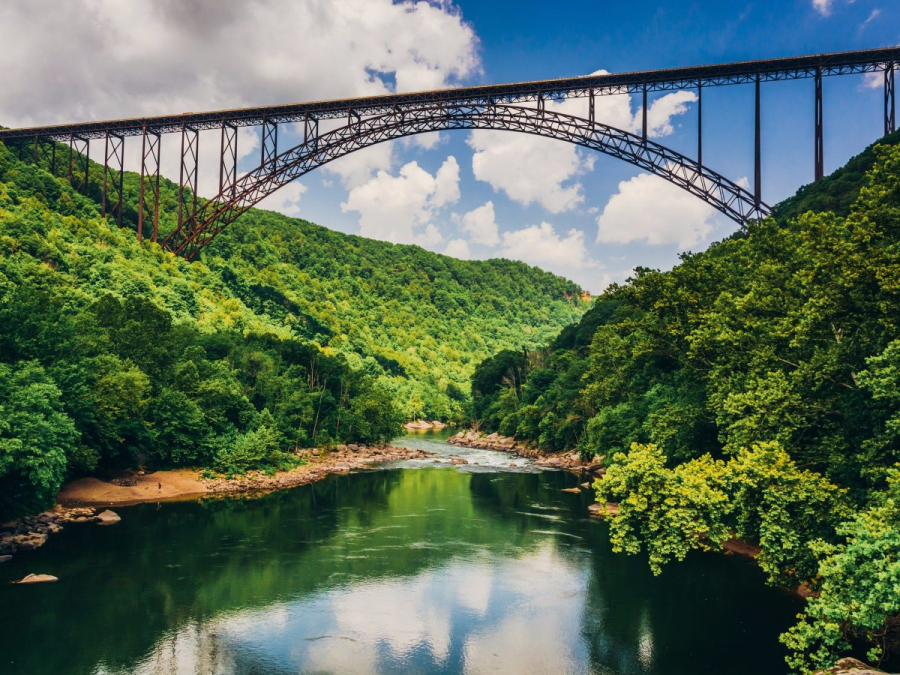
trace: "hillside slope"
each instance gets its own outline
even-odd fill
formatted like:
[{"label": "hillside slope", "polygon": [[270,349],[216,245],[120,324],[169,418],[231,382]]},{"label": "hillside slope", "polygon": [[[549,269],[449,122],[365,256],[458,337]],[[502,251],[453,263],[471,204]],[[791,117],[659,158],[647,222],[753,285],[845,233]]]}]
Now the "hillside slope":
[{"label": "hillside slope", "polygon": [[[17,203],[32,196],[59,215],[75,215],[59,233],[66,246],[52,254],[62,262],[73,256],[88,264],[75,268],[63,264],[68,284],[90,298],[109,292],[121,297],[136,291],[172,313],[176,321],[193,320],[205,330],[231,327],[315,341],[329,353],[345,354],[353,368],[367,371],[387,386],[407,417],[458,419],[464,415],[473,365],[499,348],[538,347],[589,307],[578,285],[529,265],[507,260],[461,261],[411,246],[396,245],[344,234],[264,210],[251,210],[207,248],[195,266],[171,258],[149,243],[137,247],[133,231],[119,232],[98,220],[103,168],[92,163],[87,198],[74,194],[61,179],[65,168],[60,160],[56,179],[49,175],[49,159],[43,157],[38,168],[30,164],[31,146],[17,148],[0,149],[0,180]],[[139,178],[126,172],[124,183],[124,230],[136,229]],[[164,232],[174,227],[178,186],[162,179],[160,229]],[[44,253],[35,250],[37,261]]]},{"label": "hillside slope", "polygon": [[598,502],[620,505],[609,517],[613,547],[633,554],[646,548],[651,567],[659,574],[665,562],[683,559],[691,549],[719,550],[734,536],[760,545],[757,561],[771,583],[814,590],[799,623],[782,636],[793,671],[820,672],[861,641],[871,642],[870,660],[891,654],[895,667],[900,661],[900,375],[900,133],[853,159],[848,166],[776,208],[775,215],[700,253],[683,255],[680,265],[667,272],[642,269],[627,283],[609,288],[577,325],[566,328],[547,348],[530,352],[502,351],[479,365],[473,377],[473,408],[482,428],[530,440],[547,449],[580,448],[584,456],[606,464],[604,478],[595,483]]}]

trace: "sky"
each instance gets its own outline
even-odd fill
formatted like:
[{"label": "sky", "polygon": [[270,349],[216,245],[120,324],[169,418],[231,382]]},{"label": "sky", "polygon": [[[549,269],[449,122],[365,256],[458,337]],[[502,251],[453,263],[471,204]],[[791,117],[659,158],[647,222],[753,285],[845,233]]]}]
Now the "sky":
[{"label": "sky", "polygon": [[[390,92],[696,65],[899,45],[900,3],[895,0],[793,0],[742,2],[716,0],[549,2],[512,1],[270,0],[4,0],[0,5],[0,125],[15,127],[309,101]],[[595,293],[630,276],[636,266],[670,269],[682,251],[700,251],[734,231],[737,225],[695,197],[618,159],[553,140],[504,131],[452,131],[413,137],[361,150],[319,169],[271,195],[261,206],[345,232],[400,243],[410,243],[463,259],[504,257],[521,260],[570,278]],[[805,80],[762,85],[762,197],[772,205],[813,178],[813,82]],[[824,84],[825,170],[831,172],[882,135],[881,77],[827,77]],[[704,164],[741,184],[753,173],[753,85],[704,89]],[[696,155],[696,93],[684,91],[650,95],[648,111],[652,139],[690,156]],[[639,127],[641,100],[621,94],[597,98],[597,120],[633,132]],[[201,133],[200,193],[212,197],[218,184],[218,131]],[[240,172],[252,170],[259,162],[259,132],[242,128],[239,138]],[[162,173],[177,181],[179,136],[164,136]],[[586,98],[547,105],[572,115],[587,115]],[[126,143],[126,169],[138,169],[139,143]],[[280,150],[299,134],[292,124],[279,129]]]}]

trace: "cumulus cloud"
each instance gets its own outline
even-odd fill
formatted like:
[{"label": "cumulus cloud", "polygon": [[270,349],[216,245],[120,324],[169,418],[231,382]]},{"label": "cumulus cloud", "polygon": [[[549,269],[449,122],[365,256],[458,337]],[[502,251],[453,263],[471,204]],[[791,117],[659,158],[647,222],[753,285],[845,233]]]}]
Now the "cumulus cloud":
[{"label": "cumulus cloud", "polygon": [[294,182],[285,186],[262,200],[258,206],[261,208],[277,211],[289,216],[297,216],[301,215],[301,199],[303,195],[307,190],[307,186],[298,182]]},{"label": "cumulus cloud", "polygon": [[[655,100],[647,108],[648,128],[648,135],[655,138],[664,137],[672,134],[674,130],[672,123],[672,117],[686,113],[689,104],[698,101],[696,93],[689,91],[678,91],[661,97]],[[643,124],[637,120],[639,113],[635,115],[631,131],[637,133]]]},{"label": "cumulus cloud", "polygon": [[448,243],[443,254],[453,257],[464,260],[472,259],[468,243],[465,239],[451,239]]},{"label": "cumulus cloud", "polygon": [[395,176],[382,170],[364,183],[350,190],[346,201],[340,205],[343,212],[358,212],[360,235],[397,243],[413,243],[432,248],[442,242],[443,238],[439,230],[431,221],[440,209],[459,200],[459,168],[456,159],[450,155],[434,175],[423,169],[415,161],[405,164]]},{"label": "cumulus cloud", "polygon": [[493,201],[488,201],[483,205],[465,214],[461,222],[463,230],[467,232],[472,242],[490,246],[497,245],[500,241],[496,222]]},{"label": "cumulus cloud", "polygon": [[[476,130],[470,133],[468,143],[473,150],[472,168],[476,178],[491,185],[495,191],[504,193],[515,202],[525,205],[537,203],[552,214],[571,211],[584,202],[583,188],[576,178],[592,169],[595,156],[574,146],[551,139],[513,132]],[[648,107],[648,135],[654,138],[664,137],[674,132],[673,118],[686,112],[689,104],[697,100],[696,94],[688,91],[679,91],[656,98]],[[595,104],[595,118],[600,122],[636,134],[642,129],[642,108],[633,109],[631,97],[626,95],[597,96]],[[583,117],[587,116],[588,102],[584,99],[569,99],[563,101],[546,103],[547,110]],[[602,70],[593,74],[605,74]]]},{"label": "cumulus cloud", "polygon": [[656,176],[644,173],[619,183],[618,192],[613,195],[597,219],[598,229],[597,242],[621,244],[638,241],[644,241],[650,244],[676,244],[683,249],[704,241],[715,228],[715,209],[686,191]]},{"label": "cumulus cloud", "polygon": [[549,212],[558,213],[571,210],[584,201],[581,183],[569,181],[586,171],[593,165],[593,158],[570,145],[555,140],[505,131],[480,130],[471,132],[468,143],[473,150],[472,168],[476,179],[489,183],[496,191],[505,193],[512,200],[523,205],[538,203]]},{"label": "cumulus cloud", "polygon": [[[379,0],[310,1],[276,0],[248,3],[241,0],[197,0],[187,3],[171,0],[149,3],[138,0],[69,0],[63,4],[49,0],[13,0],[0,4],[0,25],[6,27],[0,64],[5,74],[0,117],[6,125],[34,124],[145,115],[214,108],[356,96],[448,86],[478,70],[477,37],[450,3]],[[65,40],[35,40],[34,35],[66,35]]]},{"label": "cumulus cloud", "polygon": [[541,224],[503,233],[500,253],[505,257],[520,260],[538,266],[544,267],[565,275],[573,269],[581,269],[597,266],[596,262],[591,259],[585,246],[584,233],[576,229],[570,229],[563,237],[557,234],[552,224],[543,221]]},{"label": "cumulus cloud", "polygon": [[[14,0],[0,3],[0,24],[4,29],[0,56],[4,93],[0,100],[0,123],[12,127],[151,115],[356,96],[450,86],[480,71],[477,37],[451,2],[373,0],[311,1],[276,0],[248,3],[241,0],[163,0],[151,3],[134,0]],[[391,149],[388,145],[356,153],[329,166],[350,187],[362,184],[377,170],[391,168]],[[218,138],[201,138],[201,193],[218,192],[218,171],[203,171],[217,164]],[[166,138],[162,171],[169,178],[178,179],[178,141],[174,135]],[[242,156],[252,155],[253,133],[246,129],[238,143]],[[138,143],[128,143],[128,167],[137,168]],[[34,35],[66,35],[62,40],[35,40]],[[425,146],[435,142],[435,136],[421,139]]]}]

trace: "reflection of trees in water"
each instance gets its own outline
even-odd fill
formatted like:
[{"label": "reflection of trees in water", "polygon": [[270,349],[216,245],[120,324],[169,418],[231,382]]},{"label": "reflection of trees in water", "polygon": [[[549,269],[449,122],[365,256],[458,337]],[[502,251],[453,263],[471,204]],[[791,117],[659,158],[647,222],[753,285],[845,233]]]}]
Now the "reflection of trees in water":
[{"label": "reflection of trees in water", "polygon": [[[693,553],[684,563],[668,565],[660,577],[653,577],[645,557],[610,553],[605,525],[601,531],[606,542],[596,545],[595,550],[606,552],[594,556],[588,588],[592,601],[586,604],[581,630],[593,664],[622,674],[687,672],[774,673],[786,672],[782,651],[777,641],[778,634],[787,628],[802,603],[785,593],[765,586],[763,577],[750,561],[711,554]],[[741,655],[753,655],[742,660]]]},{"label": "reflection of trees in water", "polygon": [[[210,500],[200,503],[140,506],[122,511],[123,522],[111,528],[73,526],[35,553],[6,564],[10,577],[34,571],[57,574],[61,583],[44,587],[0,587],[0,654],[22,672],[89,672],[100,666],[130,672],[143,656],[207,650],[212,670],[227,670],[232,657],[239,671],[272,671],[264,653],[232,653],[217,632],[233,612],[303,599],[344,584],[403,577],[408,581],[428,568],[446,576],[452,561],[478,564],[484,559],[520,561],[552,549],[555,559],[552,583],[566,566],[572,580],[587,570],[587,591],[579,627],[592,664],[623,673],[705,671],[727,655],[729,672],[740,672],[733,655],[752,647],[756,669],[760,650],[777,646],[774,638],[798,607],[764,588],[760,576],[739,567],[745,561],[698,555],[654,580],[644,560],[610,553],[604,524],[583,518],[587,497],[559,491],[573,482],[569,474],[458,473],[450,468],[376,472],[339,477],[254,500]],[[464,668],[466,637],[502,624],[528,596],[527,589],[510,591],[488,574],[486,609],[476,616],[453,593],[469,583],[439,587],[453,592],[436,600],[449,624],[447,651],[435,655],[424,641],[408,655],[418,668],[431,672],[454,672]],[[778,672],[781,664],[778,653],[769,672]]]},{"label": "reflection of trees in water", "polygon": [[123,665],[149,650],[161,634],[193,621],[202,622],[218,612],[269,604],[273,599],[291,597],[322,588],[331,572],[327,559],[309,554],[318,550],[320,543],[334,537],[349,516],[363,523],[388,507],[389,493],[400,483],[400,473],[383,471],[348,477],[333,477],[314,484],[253,499],[216,499],[195,503],[144,505],[120,510],[124,520],[112,528],[73,525],[36,553],[21,557],[15,562],[55,573],[62,580],[51,588],[41,588],[29,594],[25,611],[16,605],[23,588],[0,588],[0,653],[13,656],[20,672],[82,672],[103,661],[110,666]]}]

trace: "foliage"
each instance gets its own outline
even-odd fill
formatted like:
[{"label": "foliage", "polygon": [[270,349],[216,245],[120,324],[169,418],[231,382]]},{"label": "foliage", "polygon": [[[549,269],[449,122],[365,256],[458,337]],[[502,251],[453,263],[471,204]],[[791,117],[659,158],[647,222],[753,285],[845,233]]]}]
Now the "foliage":
[{"label": "foliage", "polygon": [[804,672],[832,665],[836,654],[849,649],[848,635],[859,635],[874,645],[869,654],[870,660],[879,661],[884,656],[890,631],[900,615],[900,531],[897,526],[900,521],[900,470],[895,468],[890,473],[887,490],[875,496],[872,505],[838,527],[836,532],[842,539],[837,545],[817,539],[811,548],[820,558],[818,573],[821,580],[817,595],[810,599],[799,623],[782,636],[782,641],[791,649],[790,666]]},{"label": "foliage", "polygon": [[[893,558],[877,558],[882,546],[896,545],[898,519],[889,520],[881,498],[900,456],[900,132],[775,209],[775,217],[751,225],[700,254],[684,253],[678,266],[667,272],[639,268],[626,284],[610,286],[576,326],[568,327],[544,349],[530,350],[526,380],[514,383],[488,359],[474,370],[473,405],[478,422],[489,430],[507,430],[549,449],[579,448],[585,457],[612,464],[598,487],[599,498],[620,502],[620,515],[612,524],[615,546],[629,552],[646,546],[654,569],[692,549],[718,546],[726,531],[761,544],[758,560],[772,582],[822,587],[821,601],[811,602],[807,620],[788,635],[794,667],[808,667],[798,654],[810,648],[821,665],[845,649],[848,633],[883,639],[885,625],[895,625],[899,608],[879,594],[897,588],[893,571],[875,571]],[[870,601],[881,613],[867,613]],[[850,519],[851,507],[864,514]]]},{"label": "foliage", "polygon": [[38,363],[31,361],[24,361],[12,366],[0,363],[0,509],[6,510],[19,505],[32,509],[41,509],[52,501],[65,475],[67,455],[74,451],[77,435],[72,420],[62,411],[61,392]]},{"label": "foliage", "polygon": [[[153,242],[136,242],[138,176],[125,173],[123,230],[100,216],[102,170],[91,162],[88,194],[74,193],[64,175],[67,169],[60,161],[53,176],[45,152],[39,165],[31,164],[31,147],[7,148],[0,143],[0,365],[8,375],[0,386],[0,480],[4,489],[0,517],[48,503],[64,478],[116,466],[144,463],[158,466],[201,465],[232,473],[284,466],[296,448],[345,442],[384,442],[399,434],[401,422],[413,415],[458,420],[469,412],[468,378],[475,363],[500,347],[542,343],[582,313],[585,303],[576,284],[512,260],[462,262],[412,247],[365,240],[264,211],[249,211],[193,264],[169,255]],[[175,227],[177,186],[161,180],[161,232]]]},{"label": "foliage", "polygon": [[844,492],[819,475],[799,468],[776,443],[769,442],[743,449],[727,461],[715,460],[708,454],[670,468],[661,450],[657,446],[634,444],[628,453],[617,453],[604,478],[594,483],[598,500],[619,503],[619,513],[610,519],[613,545],[616,550],[636,553],[646,546],[653,571],[658,574],[666,561],[683,559],[691,549],[709,550],[719,548],[724,541],[732,537],[759,542],[761,551],[757,560],[771,582],[796,585],[815,576],[818,561],[806,543],[835,535],[835,527],[848,512]]}]

